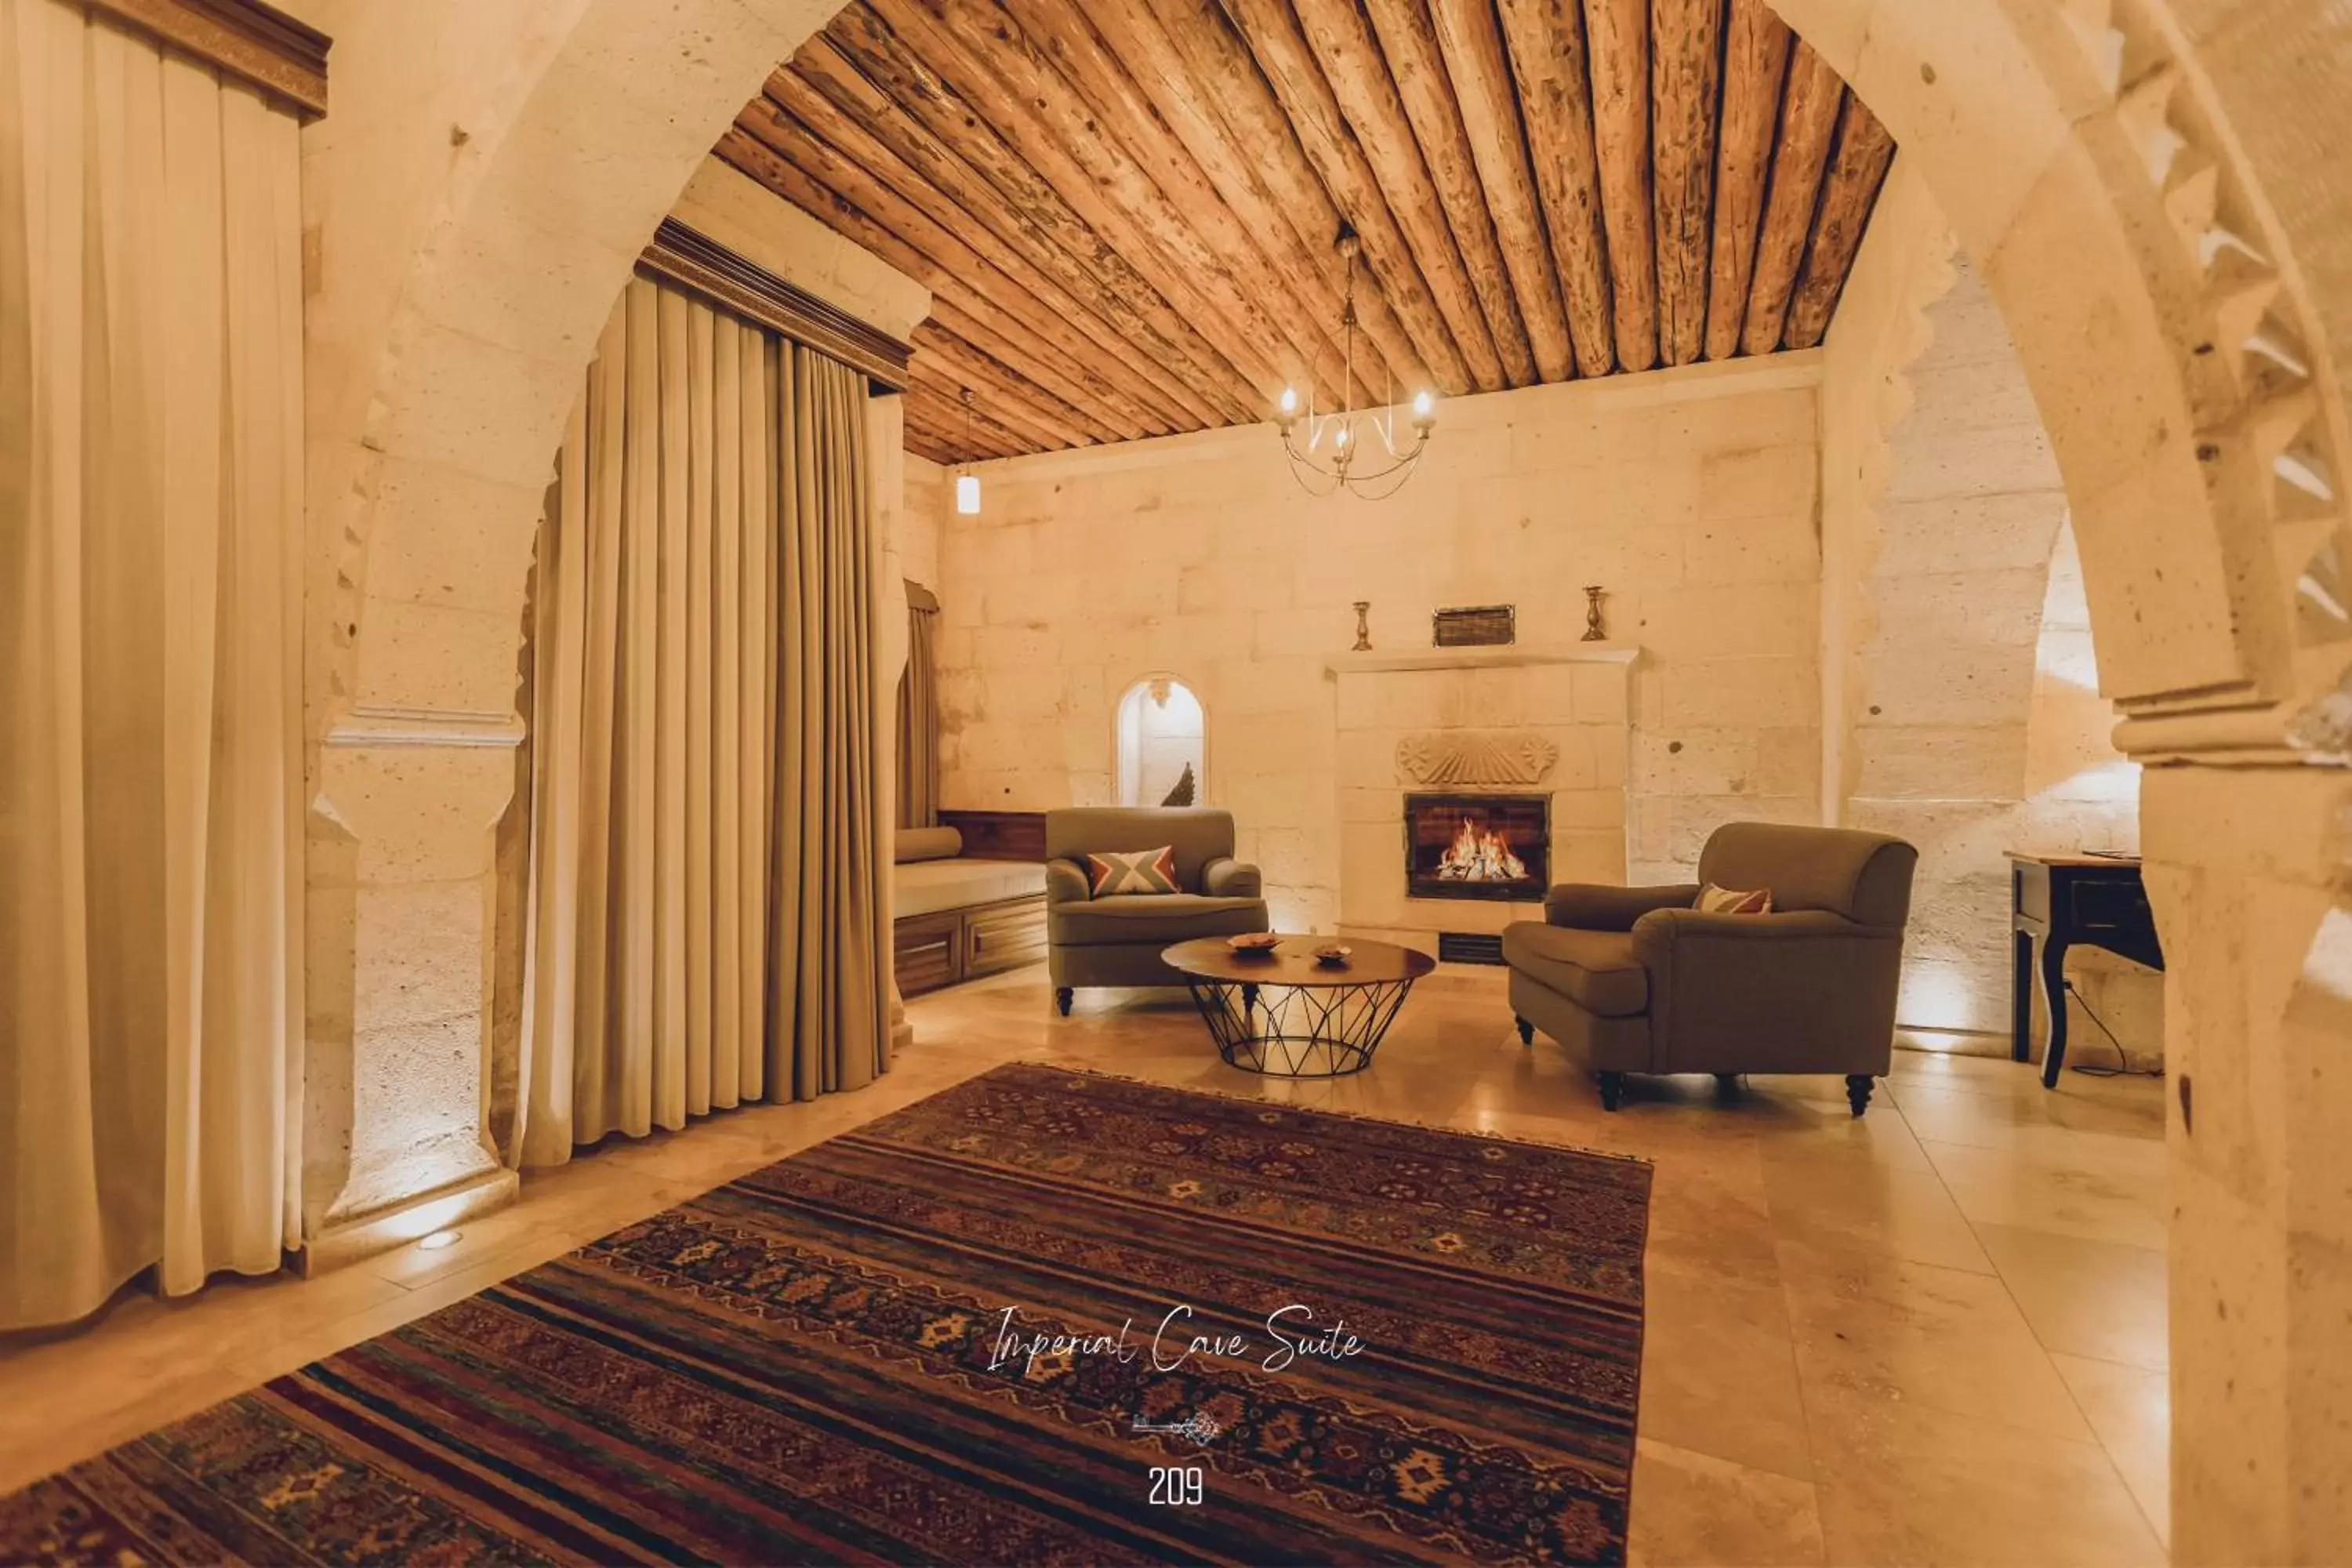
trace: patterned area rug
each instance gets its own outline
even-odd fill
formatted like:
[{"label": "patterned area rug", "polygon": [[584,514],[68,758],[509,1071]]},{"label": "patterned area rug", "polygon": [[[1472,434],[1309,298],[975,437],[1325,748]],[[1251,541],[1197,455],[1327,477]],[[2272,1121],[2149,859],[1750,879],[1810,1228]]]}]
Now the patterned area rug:
[{"label": "patterned area rug", "polygon": [[439,1563],[575,1561],[1045,1563],[1623,1560],[1642,1327],[1640,1276],[1651,1173],[1640,1163],[1019,1064],[993,1071],[0,1500],[0,1560]]}]

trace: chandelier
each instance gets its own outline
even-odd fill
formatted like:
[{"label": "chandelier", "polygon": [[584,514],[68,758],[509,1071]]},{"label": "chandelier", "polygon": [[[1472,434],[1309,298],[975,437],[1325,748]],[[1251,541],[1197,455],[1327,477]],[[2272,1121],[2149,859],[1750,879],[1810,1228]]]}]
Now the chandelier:
[{"label": "chandelier", "polygon": [[[1283,388],[1276,418],[1295,479],[1311,495],[1327,496],[1344,489],[1369,500],[1387,499],[1404,484],[1421,459],[1434,426],[1434,399],[1426,388],[1415,393],[1411,403],[1411,443],[1399,447],[1393,375],[1390,375],[1391,403],[1376,412],[1354,408],[1354,351],[1359,322],[1354,300],[1356,265],[1361,246],[1353,229],[1343,223],[1336,239],[1344,271],[1342,313],[1343,372],[1339,409],[1319,412],[1313,406],[1311,384],[1304,411],[1296,387]],[[1377,454],[1366,458],[1367,445],[1378,447]]]}]

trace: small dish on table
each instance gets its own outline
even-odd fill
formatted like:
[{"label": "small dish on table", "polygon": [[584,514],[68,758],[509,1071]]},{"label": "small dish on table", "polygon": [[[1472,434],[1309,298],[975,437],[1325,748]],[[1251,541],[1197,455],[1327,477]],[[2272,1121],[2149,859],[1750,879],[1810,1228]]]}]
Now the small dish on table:
[{"label": "small dish on table", "polygon": [[1312,950],[1312,955],[1320,966],[1334,968],[1345,966],[1353,950],[1348,945],[1338,943],[1324,943]]},{"label": "small dish on table", "polygon": [[1282,939],[1278,933],[1267,931],[1238,934],[1227,938],[1227,945],[1237,957],[1272,957]]}]

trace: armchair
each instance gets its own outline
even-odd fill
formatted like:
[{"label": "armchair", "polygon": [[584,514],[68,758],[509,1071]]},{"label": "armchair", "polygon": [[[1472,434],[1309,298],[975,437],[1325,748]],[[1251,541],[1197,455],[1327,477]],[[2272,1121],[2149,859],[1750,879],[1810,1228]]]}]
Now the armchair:
[{"label": "armchair", "polygon": [[[1166,946],[1197,937],[1237,934],[1268,929],[1258,868],[1234,859],[1235,832],[1231,813],[1214,808],[1100,807],[1057,810],[1046,813],[1048,962],[1058,1012],[1067,1016],[1076,986],[1149,986],[1181,984],[1183,979],[1159,958]],[[1151,849],[1172,845],[1180,893],[1092,896],[1083,862],[1087,854]]]},{"label": "armchair", "polygon": [[[1860,1116],[1890,1059],[1902,945],[1917,851],[1901,839],[1861,831],[1764,824],[1731,824],[1716,830],[1702,851],[1696,883],[1636,889],[1561,884],[1547,895],[1545,921],[1512,923],[1501,937],[1512,1002],[1523,1044],[1539,1028],[1584,1058],[1597,1075],[1604,1109],[1618,1109],[1626,1073],[1842,1073],[1853,1115]],[[1703,913],[1693,907],[1702,884],[1772,892],[1772,914]]]}]

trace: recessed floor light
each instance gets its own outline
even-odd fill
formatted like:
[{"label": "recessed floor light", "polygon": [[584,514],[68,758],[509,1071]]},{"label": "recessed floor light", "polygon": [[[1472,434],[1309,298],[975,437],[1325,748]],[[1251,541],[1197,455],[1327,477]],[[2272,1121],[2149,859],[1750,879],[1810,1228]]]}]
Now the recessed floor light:
[{"label": "recessed floor light", "polygon": [[416,1245],[423,1250],[439,1250],[448,1247],[461,1239],[462,1232],[453,1229],[443,1229],[425,1236]]}]

